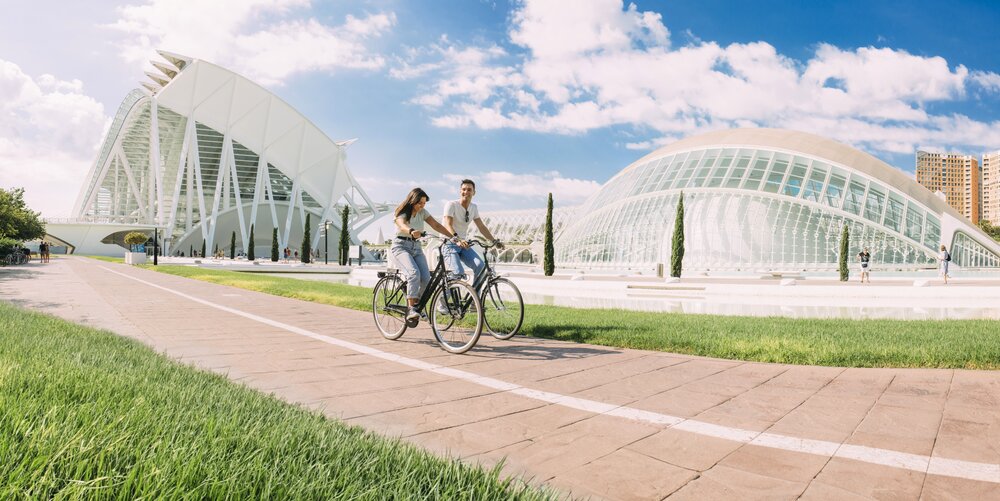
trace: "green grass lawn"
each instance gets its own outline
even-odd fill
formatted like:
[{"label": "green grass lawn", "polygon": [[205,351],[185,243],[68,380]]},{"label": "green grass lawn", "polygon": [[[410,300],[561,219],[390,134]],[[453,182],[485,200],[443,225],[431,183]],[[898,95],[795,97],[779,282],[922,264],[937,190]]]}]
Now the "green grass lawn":
[{"label": "green grass lawn", "polygon": [[548,494],[500,479],[496,470],[487,471],[433,456],[414,447],[365,432],[230,382],[222,376],[210,374],[173,362],[137,342],[45,315],[27,312],[0,301],[0,499],[92,498],[97,499],[175,498],[194,499],[539,499]]},{"label": "green grass lawn", "polygon": [[[1000,324],[991,320],[893,320],[797,319],[778,317],[749,317],[643,312],[603,309],[576,309],[556,306],[526,305],[523,333],[527,335],[617,347],[653,350],[741,360],[798,364],[856,367],[903,367],[1000,369]],[[366,287],[183,266],[160,265],[154,269],[165,273],[282,296],[366,311],[370,311],[371,290]],[[378,335],[373,323],[372,335]]]}]

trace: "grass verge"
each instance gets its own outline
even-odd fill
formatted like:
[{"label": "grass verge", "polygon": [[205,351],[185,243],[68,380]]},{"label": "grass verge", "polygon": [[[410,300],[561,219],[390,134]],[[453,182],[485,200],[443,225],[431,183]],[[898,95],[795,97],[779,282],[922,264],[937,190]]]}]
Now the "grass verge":
[{"label": "grass verge", "polygon": [[194,499],[482,499],[542,499],[548,494],[499,479],[498,470],[487,471],[433,456],[401,442],[385,439],[230,382],[223,377],[199,371],[164,358],[139,343],[42,314],[26,312],[0,301],[0,465],[0,499],[92,498],[97,499],[175,498]]},{"label": "grass verge", "polygon": [[[526,305],[523,333],[527,335],[624,348],[653,350],[739,360],[825,366],[1000,369],[1000,336],[996,336],[997,322],[992,320],[797,319],[780,317],[753,317],[643,312],[603,309],[583,309],[538,305]],[[366,311],[370,310],[371,292],[369,288],[322,282],[183,266],[160,265],[155,271],[282,296]]]}]

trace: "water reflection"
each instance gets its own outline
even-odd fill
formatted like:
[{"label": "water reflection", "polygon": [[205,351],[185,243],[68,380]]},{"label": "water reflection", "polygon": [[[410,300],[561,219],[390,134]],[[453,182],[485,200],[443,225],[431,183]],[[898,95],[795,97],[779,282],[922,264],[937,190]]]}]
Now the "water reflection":
[{"label": "water reflection", "polygon": [[[578,294],[563,294],[559,295],[531,292],[527,280],[518,284],[526,303],[582,308],[620,309],[639,311],[748,316],[778,316],[794,318],[907,319],[915,320],[932,319],[1000,319],[1000,304],[987,298],[973,299],[950,298],[953,303],[966,305],[959,307],[941,306],[945,303],[942,298],[926,297],[837,297],[751,295],[747,296],[703,294],[698,291],[650,292],[611,292],[605,290],[599,294],[581,290]],[[346,274],[332,273],[276,273],[268,275],[307,280],[315,280],[373,288],[378,279],[374,271],[367,270],[363,273]],[[911,274],[905,278],[915,277]]]},{"label": "water reflection", "polygon": [[556,296],[552,295],[523,293],[525,303],[582,308],[621,309],[639,311],[742,316],[777,316],[795,318],[904,319],[915,320],[938,319],[1000,319],[1000,307],[918,307],[901,305],[884,306],[788,304],[789,297],[771,298],[786,304],[769,304],[762,302],[749,302],[730,297],[691,296],[685,297],[670,296],[608,297]]}]

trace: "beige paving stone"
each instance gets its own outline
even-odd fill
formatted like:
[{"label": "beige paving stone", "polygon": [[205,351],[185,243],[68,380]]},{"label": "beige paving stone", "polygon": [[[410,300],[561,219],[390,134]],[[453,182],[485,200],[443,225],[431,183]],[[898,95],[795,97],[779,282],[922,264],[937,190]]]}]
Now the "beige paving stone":
[{"label": "beige paving stone", "polygon": [[705,472],[698,478],[690,482],[667,499],[674,500],[738,499],[743,500],[790,500],[795,499],[806,489],[806,484],[786,481],[772,477],[759,475],[724,466],[718,465]]},{"label": "beige paving stone", "polygon": [[698,419],[719,415],[728,415],[774,423],[796,408],[813,395],[813,391],[789,388],[760,386],[749,390],[721,404],[698,415]]},{"label": "beige paving stone", "polygon": [[534,382],[531,387],[538,389],[566,394],[575,394],[584,390],[597,387],[606,384],[610,381],[621,381],[649,374],[668,365],[678,363],[675,359],[647,356],[627,360],[620,363],[600,366],[573,373]]},{"label": "beige paving stone", "polygon": [[952,371],[938,371],[934,372],[909,370],[900,372],[893,380],[879,399],[880,404],[919,409],[931,409],[938,410],[943,409],[945,402],[948,397],[952,378]]},{"label": "beige paving stone", "polygon": [[623,405],[632,403],[674,389],[687,383],[718,372],[724,369],[716,364],[703,364],[693,361],[688,361],[677,359],[668,359],[672,364],[652,371],[620,379],[611,379],[600,385],[575,393],[574,396]]},{"label": "beige paving stone", "polygon": [[344,388],[337,394],[320,399],[316,403],[329,415],[344,419],[354,418],[384,413],[397,410],[412,408],[462,400],[494,393],[495,390],[450,379],[443,379],[438,382],[417,384],[412,386],[388,389],[373,389],[365,391],[355,391]]},{"label": "beige paving stone", "polygon": [[630,404],[631,407],[686,418],[693,417],[707,410],[717,406],[733,398],[728,395],[721,395],[714,393],[704,393],[691,391],[681,387],[651,396]]},{"label": "beige paving stone", "polygon": [[[547,483],[556,487],[561,487],[575,496],[597,496],[601,498],[613,500],[638,500],[661,499],[676,491],[699,474],[626,449],[621,449],[550,479]],[[630,482],[620,482],[620,478],[629,478]]]},{"label": "beige paving stone", "polygon": [[932,452],[934,441],[940,425],[941,417],[940,412],[876,404],[848,440],[847,443],[922,455],[928,455]]},{"label": "beige paving stone", "polygon": [[704,393],[716,393],[734,396],[752,388],[759,386],[788,370],[788,366],[752,363],[740,363],[710,376],[703,378],[684,386],[687,390]]},{"label": "beige paving stone", "polygon": [[968,461],[1000,464],[1000,442],[995,440],[1000,430],[1000,419],[990,424],[946,418],[942,422],[934,445],[933,456]]},{"label": "beige paving stone", "polygon": [[918,499],[925,473],[839,458],[832,458],[817,476],[813,482],[826,484],[871,499],[890,500]]},{"label": "beige paving stone", "polygon": [[348,423],[366,426],[374,424],[391,434],[405,437],[479,421],[545,405],[540,402],[503,393],[496,393],[458,400],[454,400],[416,407],[411,407],[347,419]]},{"label": "beige paving stone", "polygon": [[580,359],[561,359],[543,365],[531,371],[499,371],[495,375],[501,379],[515,383],[527,385],[531,383],[549,380],[614,365],[626,363],[631,360],[644,357],[643,352],[631,351],[620,351],[610,350],[599,356],[593,356]]},{"label": "beige paving stone", "polygon": [[517,454],[508,458],[508,471],[518,474],[529,473],[542,480],[546,480],[575,468],[579,467],[657,432],[657,427],[600,415],[574,423],[532,440],[526,445],[517,449]]},{"label": "beige paving stone", "polygon": [[670,464],[686,469],[700,472],[711,468],[725,457],[744,445],[739,442],[710,437],[673,429],[666,429],[626,446],[625,448],[653,457]]},{"label": "beige paving stone", "polygon": [[850,368],[845,370],[826,386],[819,390],[818,395],[823,396],[858,397],[877,397],[881,395],[895,376],[895,372],[890,370]]},{"label": "beige paving stone", "polygon": [[873,499],[869,497],[860,495],[850,491],[829,484],[818,482],[812,482],[799,499],[803,501],[867,501]]},{"label": "beige paving stone", "polygon": [[412,436],[408,439],[433,451],[441,451],[459,457],[478,456],[531,440],[544,440],[544,436],[576,422],[591,418],[593,414],[553,405],[545,406],[505,415],[494,418]]},{"label": "beige paving stone", "polygon": [[988,410],[1000,408],[1000,382],[997,378],[971,371],[955,371],[954,377],[949,393],[947,405],[951,405],[963,407],[983,408]]},{"label": "beige paving stone", "polygon": [[823,469],[829,458],[817,455],[775,449],[748,444],[741,447],[723,459],[719,464],[728,467],[764,476],[800,483],[809,483]]},{"label": "beige paving stone", "polygon": [[764,385],[771,386],[793,388],[803,390],[810,390],[817,391],[829,384],[838,376],[843,373],[844,369],[837,367],[794,366],[788,367],[786,371],[767,381]]},{"label": "beige paving stone", "polygon": [[835,397],[822,397],[814,396],[778,420],[767,432],[782,435],[841,443],[851,436],[859,424],[864,420],[874,403],[874,399]]},{"label": "beige paving stone", "polygon": [[1000,486],[996,483],[946,477],[935,475],[926,476],[920,498],[928,500],[955,501],[975,500],[980,501],[1000,501]]}]

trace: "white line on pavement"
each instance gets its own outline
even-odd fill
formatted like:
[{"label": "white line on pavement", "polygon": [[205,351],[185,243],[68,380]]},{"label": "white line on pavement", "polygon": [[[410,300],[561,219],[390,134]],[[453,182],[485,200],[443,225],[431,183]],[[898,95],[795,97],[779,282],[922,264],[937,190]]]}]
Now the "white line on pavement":
[{"label": "white line on pavement", "polygon": [[570,408],[657,425],[706,436],[775,449],[805,453],[826,457],[837,457],[949,477],[1000,483],[1000,464],[982,463],[912,454],[870,447],[818,440],[806,439],[730,427],[648,411],[528,388],[519,385],[461,370],[434,364],[383,351],[372,347],[320,334],[264,317],[215,303],[101,266],[103,270],[207,306],[329,344],[374,357],[524,397]]}]

